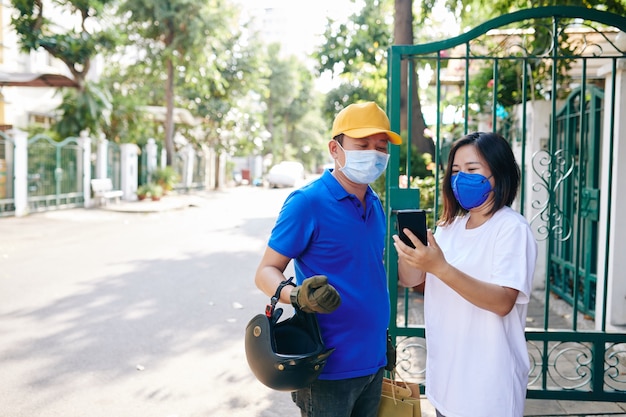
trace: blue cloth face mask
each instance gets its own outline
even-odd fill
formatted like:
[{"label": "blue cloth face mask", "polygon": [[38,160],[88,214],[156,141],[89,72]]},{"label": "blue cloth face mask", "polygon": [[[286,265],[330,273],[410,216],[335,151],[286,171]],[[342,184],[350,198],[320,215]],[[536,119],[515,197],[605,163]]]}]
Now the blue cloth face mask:
[{"label": "blue cloth face mask", "polygon": [[356,183],[363,184],[369,184],[375,181],[385,170],[387,166],[389,155],[385,153],[374,150],[346,150],[338,143],[340,147],[344,150],[345,156],[345,165],[339,169],[348,179]]},{"label": "blue cloth face mask", "polygon": [[455,197],[461,206],[466,210],[470,210],[483,204],[487,199],[492,188],[488,178],[480,174],[472,174],[461,172],[459,172],[451,177],[451,186]]}]

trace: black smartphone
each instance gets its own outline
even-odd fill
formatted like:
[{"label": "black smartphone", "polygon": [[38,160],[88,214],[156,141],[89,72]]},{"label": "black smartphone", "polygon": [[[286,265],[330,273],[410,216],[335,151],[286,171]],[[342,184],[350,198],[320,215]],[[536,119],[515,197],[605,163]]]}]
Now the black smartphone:
[{"label": "black smartphone", "polygon": [[400,239],[410,247],[415,248],[415,246],[402,230],[405,228],[409,229],[425,246],[427,243],[426,210],[417,209],[396,210],[397,226]]}]

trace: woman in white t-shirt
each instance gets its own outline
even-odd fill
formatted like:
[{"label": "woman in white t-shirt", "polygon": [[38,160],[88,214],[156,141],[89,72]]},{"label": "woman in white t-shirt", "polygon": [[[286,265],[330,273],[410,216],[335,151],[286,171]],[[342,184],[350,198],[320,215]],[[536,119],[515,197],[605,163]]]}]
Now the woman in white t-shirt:
[{"label": "woman in white t-shirt", "polygon": [[500,136],[494,133],[477,132],[465,136],[453,144],[443,182],[443,209],[435,233],[428,231],[428,245],[424,246],[408,229],[404,230],[417,248],[408,247],[395,235],[394,244],[399,256],[399,278],[402,285],[412,287],[425,282],[425,316],[427,351],[426,374],[426,395],[437,411],[437,417],[523,417],[529,366],[529,362],[524,331],[538,246],[527,221],[510,207],[516,196],[520,180],[520,172],[509,144]]}]

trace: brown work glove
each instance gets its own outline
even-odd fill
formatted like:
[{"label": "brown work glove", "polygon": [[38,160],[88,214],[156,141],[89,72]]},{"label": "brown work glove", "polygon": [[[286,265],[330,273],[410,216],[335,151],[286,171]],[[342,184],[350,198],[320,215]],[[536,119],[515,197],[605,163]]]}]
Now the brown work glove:
[{"label": "brown work glove", "polygon": [[303,311],[309,313],[315,312],[322,313],[330,313],[337,309],[341,303],[340,295],[334,287],[328,283],[328,278],[323,275],[318,275],[307,278],[303,281],[302,285],[293,289],[291,295],[291,304],[299,308]]}]

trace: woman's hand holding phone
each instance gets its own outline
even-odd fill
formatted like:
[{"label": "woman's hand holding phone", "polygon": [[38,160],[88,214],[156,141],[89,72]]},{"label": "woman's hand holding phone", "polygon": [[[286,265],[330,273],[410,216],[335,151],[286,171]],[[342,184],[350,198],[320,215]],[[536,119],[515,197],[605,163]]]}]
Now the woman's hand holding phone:
[{"label": "woman's hand holding phone", "polygon": [[408,229],[414,235],[426,246],[428,244],[427,239],[426,214],[425,210],[409,209],[407,210],[398,210],[396,213],[398,233],[400,238],[404,243],[412,248],[416,247],[403,230]]}]

